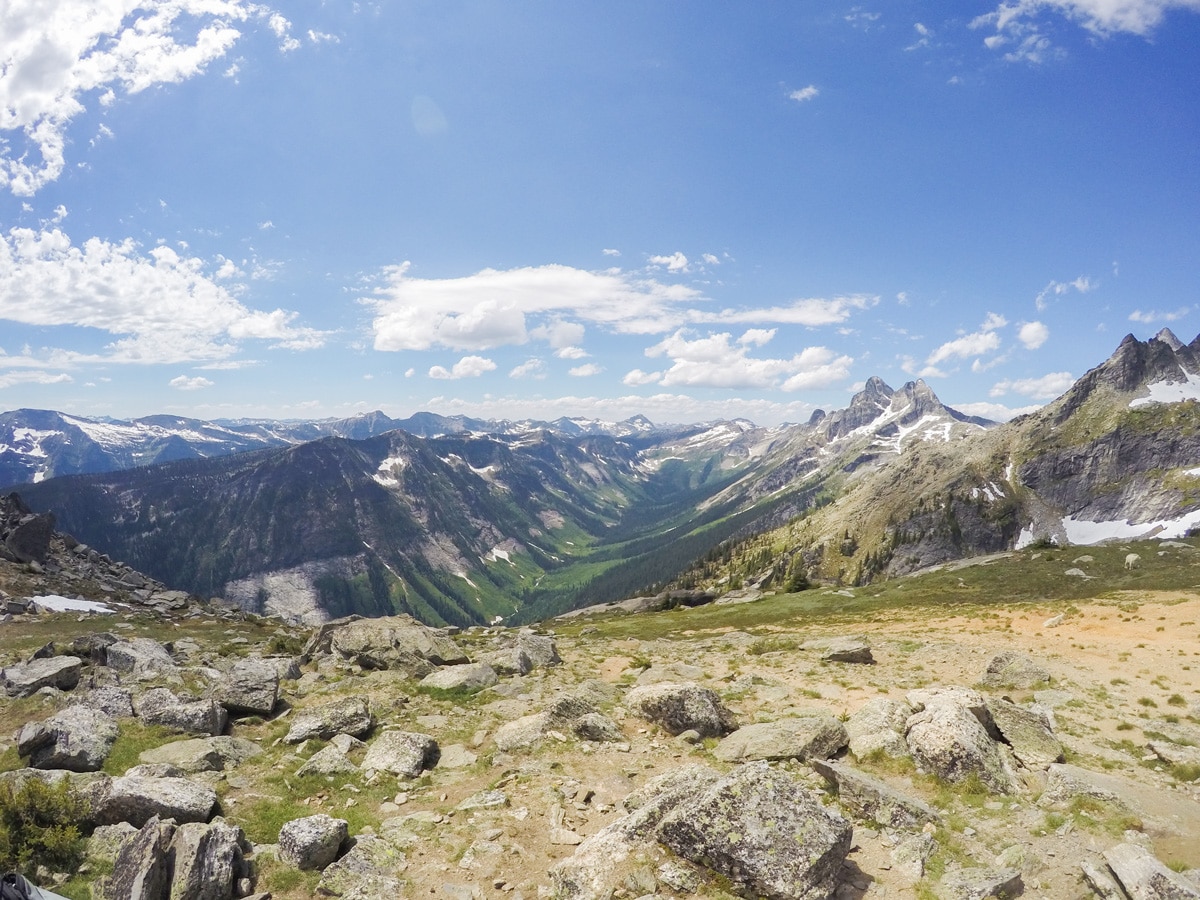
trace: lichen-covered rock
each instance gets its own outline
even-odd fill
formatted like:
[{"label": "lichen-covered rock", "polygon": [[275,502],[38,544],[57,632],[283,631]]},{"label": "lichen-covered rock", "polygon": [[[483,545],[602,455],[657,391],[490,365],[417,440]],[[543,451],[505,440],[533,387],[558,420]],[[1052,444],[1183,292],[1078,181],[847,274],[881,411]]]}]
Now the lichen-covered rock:
[{"label": "lichen-covered rock", "polygon": [[331,630],[329,637],[330,651],[345,661],[354,663],[368,669],[397,669],[413,677],[424,677],[433,667],[468,663],[468,658],[454,640],[442,631],[427,627],[411,617],[402,615],[354,621]]},{"label": "lichen-covered rock", "polygon": [[534,668],[547,668],[561,664],[562,660],[558,652],[556,643],[550,635],[540,635],[528,629],[523,629],[517,635],[516,646],[517,650],[525,653],[529,658]]},{"label": "lichen-covered rock", "polygon": [[88,791],[92,820],[97,824],[105,825],[126,822],[140,828],[155,816],[165,819],[174,819],[177,823],[209,821],[217,802],[217,796],[213,788],[179,777],[156,777],[140,775],[127,775],[116,778],[98,780],[89,786]]},{"label": "lichen-covered rock", "polygon": [[281,827],[278,842],[278,856],[281,861],[288,865],[301,870],[322,870],[335,860],[348,835],[348,824],[346,820],[333,818],[325,813],[289,821]]},{"label": "lichen-covered rock", "polygon": [[694,683],[680,683],[665,682],[632,688],[626,696],[625,703],[631,712],[663,728],[674,736],[692,729],[704,737],[724,735],[738,728],[736,720],[714,691]]},{"label": "lichen-covered rock", "polygon": [[420,682],[422,687],[446,690],[461,690],[468,691],[479,690],[497,684],[499,680],[497,673],[493,667],[485,663],[470,663],[466,664],[443,667],[424,677]]},{"label": "lichen-covered rock", "polygon": [[41,723],[28,723],[19,730],[17,738],[17,748],[20,755],[29,757],[29,765],[34,768],[47,769],[64,769],[77,772],[94,772],[101,768],[118,736],[119,730],[115,721],[104,713],[82,705],[72,705]]},{"label": "lichen-covered rock", "polygon": [[431,768],[437,763],[438,745],[431,736],[419,733],[395,731],[385,731],[370,743],[362,762],[362,768],[366,770],[384,771],[405,777],[415,777],[427,768]]},{"label": "lichen-covered rock", "polygon": [[838,800],[841,807],[861,822],[874,823],[893,829],[918,829],[927,823],[937,823],[940,819],[936,811],[919,799],[902,794],[876,778],[847,766],[823,760],[814,760],[810,763],[816,771],[838,788]]},{"label": "lichen-covered rock", "polygon": [[145,765],[170,765],[185,773],[212,772],[223,771],[236,766],[262,752],[261,748],[253,742],[242,738],[221,735],[203,738],[197,738],[171,742],[142,752],[138,760]]},{"label": "lichen-covered rock", "polygon": [[236,896],[235,889],[236,881],[244,873],[244,849],[246,842],[241,828],[219,821],[210,824],[198,823],[184,823],[176,829],[168,850],[173,864],[170,900],[231,900]]},{"label": "lichen-covered rock", "polygon": [[137,677],[172,671],[176,668],[176,663],[164,646],[150,638],[139,637],[126,640],[119,640],[105,648],[106,665],[121,674],[128,674]]},{"label": "lichen-covered rock", "polygon": [[844,725],[830,714],[786,718],[767,723],[756,723],[742,727],[723,739],[712,752],[715,757],[725,762],[746,762],[756,760],[800,759],[823,759],[833,756],[847,745],[847,734]]},{"label": "lichen-covered rock", "polygon": [[51,687],[65,691],[72,690],[78,685],[82,669],[82,660],[73,656],[55,656],[42,659],[34,659],[28,662],[9,666],[0,669],[0,683],[10,697],[29,697],[44,687]]},{"label": "lichen-covered rock", "polygon": [[380,898],[398,898],[406,896],[406,882],[400,876],[407,867],[407,861],[402,850],[382,838],[369,835],[356,837],[353,847],[343,856],[324,867],[317,889],[320,894],[337,897]]},{"label": "lichen-covered rock", "polygon": [[299,776],[313,774],[326,775],[347,774],[358,771],[358,767],[342,750],[331,744],[318,751],[303,764],[295,773]]},{"label": "lichen-covered rock", "polygon": [[170,864],[167,851],[175,831],[174,823],[160,821],[159,816],[153,816],[141,825],[135,837],[124,845],[117,855],[112,872],[101,884],[99,894],[106,900],[159,900],[168,895],[171,882]]},{"label": "lichen-covered rock", "polygon": [[259,659],[245,659],[237,662],[222,677],[214,689],[214,699],[232,715],[268,715],[273,711],[278,699],[279,687],[279,672],[275,663]]},{"label": "lichen-covered rock", "polygon": [[866,703],[843,723],[847,733],[849,750],[857,759],[862,760],[878,750],[891,757],[908,757],[909,751],[904,736],[908,720],[915,711],[912,705],[904,701],[887,698],[876,698]]},{"label": "lichen-covered rock", "polygon": [[366,697],[350,697],[302,710],[296,716],[284,740],[288,743],[297,743],[314,738],[327,741],[338,734],[346,734],[359,739],[367,734],[373,726],[373,720]]},{"label": "lichen-covered rock", "polygon": [[832,896],[843,863],[851,846],[852,827],[846,819],[822,806],[816,795],[788,776],[762,762],[743,765],[715,783],[692,802],[679,805],[664,818],[657,828],[657,839],[680,856],[722,874],[758,896],[786,900],[797,900]]},{"label": "lichen-covered rock", "polygon": [[1011,746],[1013,754],[1022,765],[1030,769],[1043,770],[1053,763],[1061,762],[1064,757],[1063,746],[1053,733],[1050,723],[1044,714],[1023,708],[1003,699],[995,698],[986,701],[993,722],[1005,741]]},{"label": "lichen-covered rock", "polygon": [[1132,900],[1200,900],[1200,888],[1166,866],[1144,847],[1131,843],[1121,843],[1105,851],[1103,855],[1108,867]]},{"label": "lichen-covered rock", "polygon": [[1011,793],[1017,789],[1016,779],[999,746],[978,718],[966,704],[952,700],[944,699],[932,703],[909,719],[906,740],[913,757],[923,768],[944,780],[957,783],[974,776],[990,790],[999,793]]},{"label": "lichen-covered rock", "polygon": [[873,664],[875,661],[869,644],[860,638],[846,637],[838,638],[821,638],[805,641],[801,646],[801,650],[818,651],[823,661],[859,664]]},{"label": "lichen-covered rock", "polygon": [[1049,684],[1051,677],[1048,671],[1029,656],[1012,651],[1003,651],[991,659],[981,680],[983,684],[993,687],[1005,687],[1017,689],[1025,689],[1042,688]]},{"label": "lichen-covered rock", "polygon": [[134,711],[138,718],[148,723],[177,729],[187,733],[202,735],[220,735],[224,730],[229,717],[225,709],[212,699],[191,700],[179,697],[166,688],[152,688],[134,699]]},{"label": "lichen-covered rock", "polygon": [[942,880],[942,884],[948,895],[963,900],[986,900],[986,898],[1001,898],[1016,897],[1023,893],[1024,887],[1022,876],[1019,870],[1013,869],[994,870],[982,867],[972,867],[946,873]]}]

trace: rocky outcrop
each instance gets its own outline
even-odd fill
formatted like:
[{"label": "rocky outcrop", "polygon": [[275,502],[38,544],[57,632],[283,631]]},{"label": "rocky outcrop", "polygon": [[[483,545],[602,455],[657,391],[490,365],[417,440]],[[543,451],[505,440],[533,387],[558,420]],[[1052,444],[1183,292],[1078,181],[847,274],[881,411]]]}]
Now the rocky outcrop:
[{"label": "rocky outcrop", "polygon": [[906,741],[914,759],[924,768],[946,781],[960,782],[974,776],[990,790],[999,793],[1012,793],[1017,789],[1016,777],[996,742],[980,720],[987,716],[986,704],[976,692],[959,688],[946,690],[914,691],[908,695],[908,702],[919,710],[907,722]]},{"label": "rocky outcrop", "polygon": [[266,716],[271,714],[278,700],[279,690],[279,672],[275,663],[259,659],[245,659],[237,662],[222,676],[214,689],[214,699],[232,716],[259,715]]},{"label": "rocky outcrop", "polygon": [[9,697],[25,697],[30,696],[45,687],[66,691],[72,690],[78,685],[83,664],[81,659],[70,656],[57,656],[47,658],[33,659],[28,662],[0,668],[0,684]]},{"label": "rocky outcrop", "polygon": [[156,816],[162,819],[173,819],[176,823],[195,822],[207,822],[211,817],[218,801],[213,788],[179,777],[162,777],[128,774],[115,778],[103,778],[88,787],[88,797],[91,807],[91,817],[96,824],[105,825],[128,822],[140,828]]},{"label": "rocky outcrop", "polygon": [[346,734],[359,739],[369,733],[374,723],[366,697],[348,697],[306,709],[297,715],[284,739],[288,743],[298,743],[311,738],[328,740],[338,734]]},{"label": "rocky outcrop", "polygon": [[134,709],[137,717],[147,723],[169,727],[188,733],[202,735],[220,735],[224,730],[229,717],[225,710],[213,699],[190,699],[176,695],[167,688],[153,688],[134,698]]},{"label": "rocky outcrop", "polygon": [[833,716],[822,714],[781,719],[773,722],[745,725],[724,738],[713,751],[715,758],[728,762],[747,762],[756,760],[807,759],[824,759],[834,755],[846,747],[848,739],[845,727]]},{"label": "rocky outcrop", "polygon": [[362,762],[362,769],[393,773],[402,777],[414,778],[426,769],[436,765],[439,752],[437,742],[427,734],[398,731],[384,731],[370,743]]},{"label": "rocky outcrop", "polygon": [[278,842],[279,859],[286,864],[301,870],[323,869],[335,860],[348,835],[348,822],[343,819],[336,819],[324,814],[320,814],[287,822],[280,830]]},{"label": "rocky outcrop", "polygon": [[[341,660],[353,663],[367,669],[397,669],[412,677],[424,677],[432,672],[434,666],[445,666],[466,663],[469,659],[459,646],[445,632],[430,628],[407,616],[394,616],[374,619],[358,619],[331,629],[328,633],[328,651]],[[319,643],[305,653],[311,653],[320,647]]]},{"label": "rocky outcrop", "polygon": [[78,772],[99,771],[118,737],[118,724],[104,713],[85,706],[73,705],[40,723],[30,723],[22,727],[17,736],[17,751],[22,756],[27,756],[31,767],[43,769],[63,769]]}]

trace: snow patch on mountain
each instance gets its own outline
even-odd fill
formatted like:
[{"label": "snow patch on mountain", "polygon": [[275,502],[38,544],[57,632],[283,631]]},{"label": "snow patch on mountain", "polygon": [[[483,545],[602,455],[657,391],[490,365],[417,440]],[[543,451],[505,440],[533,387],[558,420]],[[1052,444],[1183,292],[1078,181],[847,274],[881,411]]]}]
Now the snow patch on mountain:
[{"label": "snow patch on mountain", "polygon": [[1146,386],[1149,392],[1148,396],[1135,398],[1129,404],[1131,408],[1135,408],[1153,403],[1170,403],[1200,400],[1200,376],[1181,370],[1184,381],[1161,381]]}]

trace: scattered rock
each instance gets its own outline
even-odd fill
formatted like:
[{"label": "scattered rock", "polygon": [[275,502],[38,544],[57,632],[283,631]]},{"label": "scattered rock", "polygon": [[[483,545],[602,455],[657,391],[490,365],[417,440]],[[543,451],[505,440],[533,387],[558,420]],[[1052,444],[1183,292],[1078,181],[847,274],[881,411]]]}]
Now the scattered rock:
[{"label": "scattered rock", "polygon": [[499,680],[496,670],[486,663],[471,663],[441,668],[424,677],[419,683],[422,687],[446,690],[459,690],[470,691],[479,690],[497,684]]},{"label": "scattered rock", "polygon": [[165,819],[174,819],[177,823],[209,821],[218,798],[213,788],[179,777],[155,777],[136,775],[126,775],[115,778],[98,780],[88,787],[88,796],[94,821],[102,825],[128,822],[140,828],[156,816]]},{"label": "scattered rock", "polygon": [[893,829],[912,830],[929,823],[938,823],[940,818],[936,811],[920,800],[902,794],[876,778],[847,766],[823,760],[814,760],[810,763],[816,771],[838,788],[839,805],[859,821],[875,823]]},{"label": "scattered rock", "polygon": [[802,650],[819,652],[822,661],[858,664],[871,664],[875,662],[870,646],[861,638],[837,638],[813,639],[804,642],[801,646]]},{"label": "scattered rock", "polygon": [[163,645],[149,638],[139,637],[128,640],[119,640],[108,646],[105,651],[106,665],[119,673],[139,677],[173,671],[176,667],[175,661]]},{"label": "scattered rock", "polygon": [[348,835],[348,821],[341,819],[335,819],[323,813],[287,822],[280,828],[278,843],[278,856],[283,863],[301,870],[322,870],[335,860]]},{"label": "scattered rock", "polygon": [[985,900],[985,898],[996,898],[1003,900],[1016,897],[1023,893],[1024,885],[1020,871],[1012,869],[998,871],[980,867],[973,867],[947,873],[942,880],[942,884],[956,900]]},{"label": "scattered rock", "polygon": [[676,735],[687,730],[694,730],[704,737],[724,735],[738,728],[736,720],[714,691],[693,683],[664,683],[632,688],[626,696],[625,702],[630,711]]},{"label": "scattered rock", "polygon": [[434,666],[450,666],[469,662],[468,658],[459,646],[443,631],[427,627],[411,617],[402,615],[372,619],[359,619],[334,628],[329,632],[328,649],[339,658],[367,669],[397,669],[412,677],[420,678],[430,673]]},{"label": "scattered rock", "polygon": [[802,759],[824,759],[834,755],[846,747],[848,739],[845,726],[830,714],[786,718],[767,723],[759,723],[743,726],[722,740],[713,751],[714,757],[726,762],[745,762],[755,760]]},{"label": "scattered rock", "polygon": [[232,768],[261,753],[261,748],[254,742],[241,738],[220,735],[171,742],[142,752],[139,756],[140,763],[151,765],[170,764],[185,773],[217,772]]},{"label": "scattered rock", "polygon": [[299,711],[284,740],[288,743],[298,743],[312,738],[328,740],[339,734],[346,734],[360,739],[372,729],[373,721],[366,698],[354,696]]},{"label": "scattered rock", "polygon": [[1063,746],[1055,736],[1046,716],[1038,712],[1021,708],[1006,699],[988,699],[987,704],[992,720],[1006,743],[1011,746],[1013,754],[1020,763],[1029,769],[1044,770],[1051,764],[1063,761]]},{"label": "scattered rock", "polygon": [[428,735],[410,732],[385,731],[370,743],[361,767],[367,770],[384,771],[405,777],[415,777],[423,771],[436,765],[438,757],[438,746],[435,740]]},{"label": "scattered rock", "polygon": [[400,876],[408,866],[403,851],[381,838],[369,835],[356,837],[353,845],[347,853],[324,867],[317,888],[318,894],[335,897],[358,898],[397,898],[411,895],[404,880]]},{"label": "scattered rock", "polygon": [[41,723],[28,723],[17,734],[17,747],[19,755],[29,757],[29,766],[41,769],[64,769],[77,772],[94,772],[101,768],[118,736],[119,730],[115,721],[104,713],[82,705],[72,705]]},{"label": "scattered rock", "polygon": [[56,656],[42,659],[34,659],[28,662],[5,667],[0,672],[0,683],[9,697],[28,697],[46,686],[65,691],[73,690],[79,683],[83,663],[79,658],[72,656]]},{"label": "scattered rock", "polygon": [[279,672],[275,663],[259,659],[245,659],[237,662],[220,680],[214,691],[214,697],[232,716],[259,715],[266,716],[271,714],[278,700],[279,686]]},{"label": "scattered rock", "polygon": [[134,711],[138,718],[149,724],[166,726],[188,733],[204,735],[219,735],[224,731],[228,717],[225,709],[212,699],[191,700],[179,697],[166,688],[152,688],[134,699]]},{"label": "scattered rock", "polygon": [[923,768],[945,781],[960,782],[974,775],[990,790],[1000,793],[1010,793],[1016,790],[1016,779],[998,746],[973,710],[980,709],[986,715],[986,705],[974,703],[971,691],[958,689],[925,697],[925,704],[917,691],[909,694],[910,703],[924,707],[909,719],[905,738],[913,757]]},{"label": "scattered rock", "polygon": [[1016,689],[1031,689],[1044,687],[1052,680],[1049,672],[1030,657],[1013,651],[1004,651],[994,656],[989,663],[981,681],[991,687],[1002,687]]}]

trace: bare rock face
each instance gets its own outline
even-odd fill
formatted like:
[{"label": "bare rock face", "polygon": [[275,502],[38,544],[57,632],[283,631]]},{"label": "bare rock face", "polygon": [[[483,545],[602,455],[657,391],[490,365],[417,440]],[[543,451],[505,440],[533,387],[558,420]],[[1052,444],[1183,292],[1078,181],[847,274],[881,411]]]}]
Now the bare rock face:
[{"label": "bare rock face", "polygon": [[679,806],[665,817],[657,829],[658,840],[683,858],[715,870],[758,896],[781,900],[804,900],[833,897],[841,868],[851,846],[851,825],[847,820],[823,807],[815,795],[784,774],[769,768],[765,763],[753,763],[737,768],[706,790],[695,802]]},{"label": "bare rock face", "polygon": [[297,715],[284,740],[288,743],[297,743],[314,738],[328,740],[341,733],[359,738],[367,734],[374,724],[367,700],[363,697],[348,697],[343,699],[307,709]]},{"label": "bare rock face", "polygon": [[0,670],[0,683],[9,697],[28,697],[44,687],[51,687],[66,691],[74,689],[79,683],[83,662],[75,656],[55,656],[42,659],[35,659],[25,663],[6,667]]},{"label": "bare rock face", "polygon": [[286,864],[302,870],[323,869],[335,860],[348,835],[348,824],[346,820],[332,818],[324,813],[287,822],[279,832],[278,851],[280,860]]},{"label": "bare rock face", "polygon": [[824,759],[834,755],[846,746],[848,739],[845,726],[832,715],[817,715],[786,718],[767,723],[757,723],[744,726],[723,739],[712,752],[716,758],[728,762],[745,762],[757,760],[798,759]]},{"label": "bare rock face", "polygon": [[739,727],[732,713],[727,709],[714,691],[693,683],[675,683],[665,682],[633,688],[626,696],[625,703],[631,712],[663,728],[674,736],[691,729],[704,737],[725,735]]},{"label": "bare rock face", "polygon": [[175,824],[161,821],[156,815],[143,824],[135,837],[123,846],[115,861],[112,874],[103,884],[102,895],[107,900],[158,900],[167,895],[171,882],[171,875],[167,857],[167,851],[175,831]]},{"label": "bare rock face", "polygon": [[115,721],[105,714],[85,706],[77,705],[68,707],[43,722],[26,724],[20,731],[17,738],[18,754],[30,757],[30,767],[42,769],[64,769],[77,772],[94,772],[101,768],[118,736],[119,729]]}]

